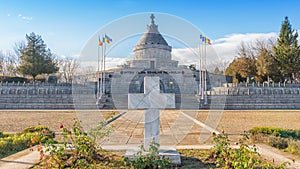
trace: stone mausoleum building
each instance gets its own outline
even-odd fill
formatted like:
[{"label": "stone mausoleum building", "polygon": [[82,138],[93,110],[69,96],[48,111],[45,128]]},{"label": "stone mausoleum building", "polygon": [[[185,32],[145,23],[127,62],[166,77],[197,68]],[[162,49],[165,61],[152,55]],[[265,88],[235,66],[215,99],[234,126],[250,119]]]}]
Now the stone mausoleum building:
[{"label": "stone mausoleum building", "polygon": [[[112,75],[107,79],[106,92],[110,93],[115,107],[118,109],[126,109],[128,101],[127,102],[128,93],[143,93],[144,87],[144,76],[156,76],[160,77],[160,87],[161,93],[175,93],[176,108],[190,108],[195,109],[199,108],[199,103],[196,96],[198,92],[198,83],[197,81],[199,72],[193,71],[186,66],[180,66],[176,60],[172,60],[172,56],[171,54],[172,48],[160,33],[158,29],[158,25],[155,24],[153,13],[151,16],[151,21],[149,25],[147,25],[147,29],[143,36],[133,49],[134,53],[134,58],[128,61],[128,63],[120,68],[116,69]],[[102,101],[103,104],[106,101]]]}]

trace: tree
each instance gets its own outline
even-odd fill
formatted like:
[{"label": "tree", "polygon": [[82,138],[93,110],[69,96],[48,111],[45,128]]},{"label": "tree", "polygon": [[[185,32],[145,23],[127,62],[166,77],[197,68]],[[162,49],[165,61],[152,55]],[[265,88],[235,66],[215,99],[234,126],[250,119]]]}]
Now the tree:
[{"label": "tree", "polygon": [[16,56],[13,51],[9,51],[3,52],[5,51],[0,51],[0,72],[2,75],[9,76],[15,76],[16,74],[17,61]]},{"label": "tree", "polygon": [[59,65],[63,81],[67,83],[72,83],[73,77],[75,75],[77,68],[78,70],[79,64],[79,62],[74,58],[69,57],[65,58],[62,58],[59,63]]},{"label": "tree", "polygon": [[217,74],[222,75],[224,73],[223,70],[220,70],[219,67],[216,67],[214,70],[214,74]]},{"label": "tree", "polygon": [[33,80],[35,80],[36,76],[40,74],[49,74],[54,73],[58,71],[57,63],[54,60],[54,55],[49,48],[48,50],[46,45],[42,39],[41,36],[34,33],[30,33],[30,35],[26,34],[26,38],[27,42],[26,46],[22,49],[20,49],[20,54],[21,63],[18,68],[17,71],[23,74],[33,76]]},{"label": "tree", "polygon": [[297,37],[298,37],[298,33],[293,30],[291,25],[288,19],[288,17],[285,17],[285,19],[282,24],[279,36],[277,39],[277,43],[274,47],[274,58],[278,64],[279,68],[280,71],[282,76],[287,76],[292,82],[295,78],[295,76],[300,70],[300,55]]},{"label": "tree", "polygon": [[247,80],[247,77],[254,76],[255,72],[254,70],[255,66],[253,66],[253,60],[249,58],[244,56],[245,57],[239,57],[233,60],[233,62],[231,62],[225,71],[225,75],[229,76],[233,76],[233,82],[235,83],[239,82],[243,82]]},{"label": "tree", "polygon": [[233,60],[226,69],[225,71],[225,75],[232,76],[233,76],[233,80],[235,83],[240,82],[246,81],[247,79],[247,77],[252,77],[256,75],[256,70],[255,61],[256,63],[254,52],[252,49],[252,47],[250,48],[248,44],[248,48],[242,43],[238,49],[238,54],[237,58]]},{"label": "tree", "polygon": [[256,80],[260,82],[266,81],[270,82],[271,78],[275,81],[279,81],[278,77],[279,73],[278,67],[273,55],[273,51],[272,49],[274,46],[274,44],[272,40],[270,38],[269,40],[266,44],[265,41],[259,41],[259,39],[256,43],[256,48],[258,51],[258,56],[256,62],[256,71],[257,71],[256,75]]},{"label": "tree", "polygon": [[195,71],[196,69],[196,65],[194,64],[192,64],[188,66],[190,70]]}]

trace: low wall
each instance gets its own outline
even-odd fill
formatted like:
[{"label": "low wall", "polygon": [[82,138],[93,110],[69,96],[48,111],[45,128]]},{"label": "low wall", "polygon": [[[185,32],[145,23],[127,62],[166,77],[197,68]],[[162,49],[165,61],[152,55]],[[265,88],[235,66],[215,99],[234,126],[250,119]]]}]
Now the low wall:
[{"label": "low wall", "polygon": [[[95,85],[76,85],[74,86],[62,84],[57,85],[43,84],[0,84],[0,109],[75,109],[98,109],[96,104],[97,100],[95,94]],[[236,87],[216,87],[209,91],[207,91],[209,105],[204,105],[198,102],[198,101],[194,94],[188,95],[181,97],[181,108],[187,108],[197,109],[198,106],[202,109],[232,109],[230,110],[246,109],[300,109],[300,90],[299,85],[287,86],[280,85],[269,87],[264,86],[266,85],[254,86],[249,85],[245,86],[241,85]],[[121,99],[118,108],[122,107],[122,108],[126,109],[127,101],[126,96],[125,99]],[[115,107],[108,105],[113,105],[113,99],[108,97],[106,103],[108,108]]]}]

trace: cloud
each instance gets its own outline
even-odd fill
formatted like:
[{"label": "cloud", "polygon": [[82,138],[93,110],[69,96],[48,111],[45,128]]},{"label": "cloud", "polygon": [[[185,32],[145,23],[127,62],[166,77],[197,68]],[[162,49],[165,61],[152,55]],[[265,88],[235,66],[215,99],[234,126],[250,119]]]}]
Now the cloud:
[{"label": "cloud", "polygon": [[[106,57],[105,69],[107,70],[111,69],[116,68],[120,65],[122,65],[129,59],[125,58],[116,58]],[[85,69],[86,68],[91,68],[96,71],[97,69],[97,61],[81,61],[79,60],[81,67]]]},{"label": "cloud", "polygon": [[[222,69],[226,68],[229,63],[236,57],[237,53],[237,49],[241,44],[242,42],[246,44],[249,43],[254,43],[258,40],[266,40],[271,38],[275,38],[279,35],[274,32],[268,33],[257,33],[235,34],[227,35],[224,37],[214,40],[212,45],[206,45],[206,61],[208,70],[213,70],[216,66]],[[179,61],[179,65],[187,65],[196,64],[198,68],[200,57],[199,52],[205,53],[197,48],[172,48],[172,59]],[[119,65],[122,65],[127,60],[132,58],[128,58],[106,57],[106,69],[115,68]],[[87,65],[94,67],[96,70],[96,63],[89,62]],[[203,61],[204,63],[204,58]]]},{"label": "cloud", "polygon": [[[258,40],[267,40],[271,38],[275,38],[279,35],[278,34],[274,32],[269,32],[271,33],[256,33],[236,34],[226,35],[225,37],[214,40],[212,45],[206,47],[206,60],[208,67],[213,65],[215,68],[218,64],[223,67],[225,63],[229,63],[234,59],[237,54],[237,49],[241,44],[242,42],[246,44],[250,43],[254,43]],[[187,48],[174,48],[172,51],[172,56],[174,60],[178,60],[180,64],[187,65],[194,64],[199,65],[199,57],[200,57],[199,53],[199,49]],[[202,52],[203,54],[203,49]]]},{"label": "cloud", "polygon": [[11,16],[8,12],[7,16],[10,17]]},{"label": "cloud", "polygon": [[268,33],[252,33],[240,34],[236,34],[228,35],[223,38],[217,39],[214,42],[213,47],[219,56],[219,57],[227,60],[231,60],[236,56],[238,47],[242,42],[246,44],[251,43],[249,44],[254,43],[258,40],[267,40],[271,38],[276,38],[278,33],[272,32]]},{"label": "cloud", "polygon": [[106,69],[116,68],[118,65],[121,65],[125,63],[128,59],[126,58],[109,58],[109,56],[106,60]]},{"label": "cloud", "polygon": [[21,14],[19,14],[18,17],[23,20],[27,21],[31,21],[33,18],[34,17],[28,16],[24,16]]}]

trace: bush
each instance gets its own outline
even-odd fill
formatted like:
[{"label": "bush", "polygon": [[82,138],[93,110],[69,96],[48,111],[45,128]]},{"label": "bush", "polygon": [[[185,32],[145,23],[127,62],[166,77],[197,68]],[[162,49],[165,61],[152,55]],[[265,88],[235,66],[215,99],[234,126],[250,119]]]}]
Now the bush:
[{"label": "bush", "polygon": [[[0,135],[0,158],[2,158],[12,154],[19,151],[23,150],[39,143],[37,140],[40,140],[41,143],[45,143],[49,138],[53,138],[53,132],[48,129],[48,127],[45,127],[40,126],[36,127],[31,127],[24,129],[22,133],[14,134],[3,134],[1,131],[0,134],[2,137]],[[46,135],[42,137],[42,133]]]},{"label": "bush", "polygon": [[291,140],[288,142],[288,148],[287,146],[286,151],[290,152],[291,153],[296,155],[300,155],[300,150],[299,152],[300,148],[300,142],[299,141]]},{"label": "bush", "polygon": [[273,147],[280,149],[284,149],[288,147],[288,141],[284,138],[277,137],[273,136],[270,136],[268,140],[268,144]]},{"label": "bush", "polygon": [[300,140],[300,130],[284,129],[276,127],[253,127],[249,132],[254,135],[255,134],[259,134],[272,135],[278,137],[286,138],[290,138],[298,140]]},{"label": "bush", "polygon": [[38,132],[42,132],[44,130],[50,131],[48,127],[44,126],[30,126],[32,127],[28,127],[23,129],[23,133],[29,133]]},{"label": "bush", "polygon": [[251,147],[250,146],[246,144],[246,142],[249,138],[248,139],[248,134],[244,133],[242,139],[240,139],[238,144],[239,148],[235,149],[231,148],[227,134],[222,133],[218,135],[214,135],[213,142],[216,144],[211,150],[209,158],[211,158],[215,160],[218,167],[231,168],[241,169],[266,168],[284,168],[287,164],[288,163],[283,163],[278,167],[273,166],[269,163],[266,163],[260,160],[260,156],[255,146]]},{"label": "bush", "polygon": [[[140,152],[139,150],[136,155],[136,159],[132,161],[129,161],[129,167],[137,169],[154,169],[159,168],[164,169],[169,168],[172,166],[172,162],[168,159],[162,158],[159,156],[159,144],[152,141],[150,144],[149,148],[149,152],[146,152],[146,151],[143,146],[143,144],[140,148]],[[125,160],[128,161],[128,159]]]},{"label": "bush", "polygon": [[239,143],[240,147],[236,149],[231,148],[230,143],[229,145],[230,140],[228,138],[227,134],[222,134],[218,135],[214,135],[213,141],[216,145],[211,149],[211,153],[210,157],[211,157],[216,160],[217,166],[221,166],[227,168],[253,168],[261,164],[262,162],[258,159],[258,155],[257,151],[255,147],[252,148],[244,142],[248,139],[247,135],[243,135],[243,139],[240,139],[238,145]]},{"label": "bush", "polygon": [[26,78],[22,77],[13,77],[5,76],[1,76],[0,79],[0,81],[5,83],[6,82],[10,83],[15,82],[15,83],[19,82],[20,83],[28,82],[30,81]]},{"label": "bush", "polygon": [[250,130],[251,134],[252,132],[251,138],[252,138],[254,142],[264,143],[268,144],[273,147],[283,150],[296,155],[300,155],[299,151],[300,149],[300,130],[295,130],[278,128],[270,127],[255,127]]},{"label": "bush", "polygon": [[[102,161],[106,161],[104,155],[100,154],[98,150],[100,150],[97,145],[95,141],[96,139],[90,137],[87,132],[84,131],[82,127],[77,120],[70,131],[62,126],[61,128],[62,130],[63,140],[57,143],[54,139],[50,138],[45,144],[46,152],[49,152],[49,157],[45,156],[43,151],[44,150],[40,149],[41,156],[41,160],[40,167],[42,168],[50,166],[53,168],[95,168],[97,162]],[[108,134],[101,134],[101,130],[102,131],[106,132],[109,131],[101,127],[100,127],[92,131],[93,133],[97,133],[102,136],[106,136]],[[39,141],[43,139],[43,138],[37,138]]]},{"label": "bush", "polygon": [[5,157],[14,153],[25,149],[29,147],[29,143],[32,137],[34,137],[34,134],[30,133],[31,134],[27,133],[29,134],[17,134],[1,138],[0,139],[0,158],[1,158]]}]

